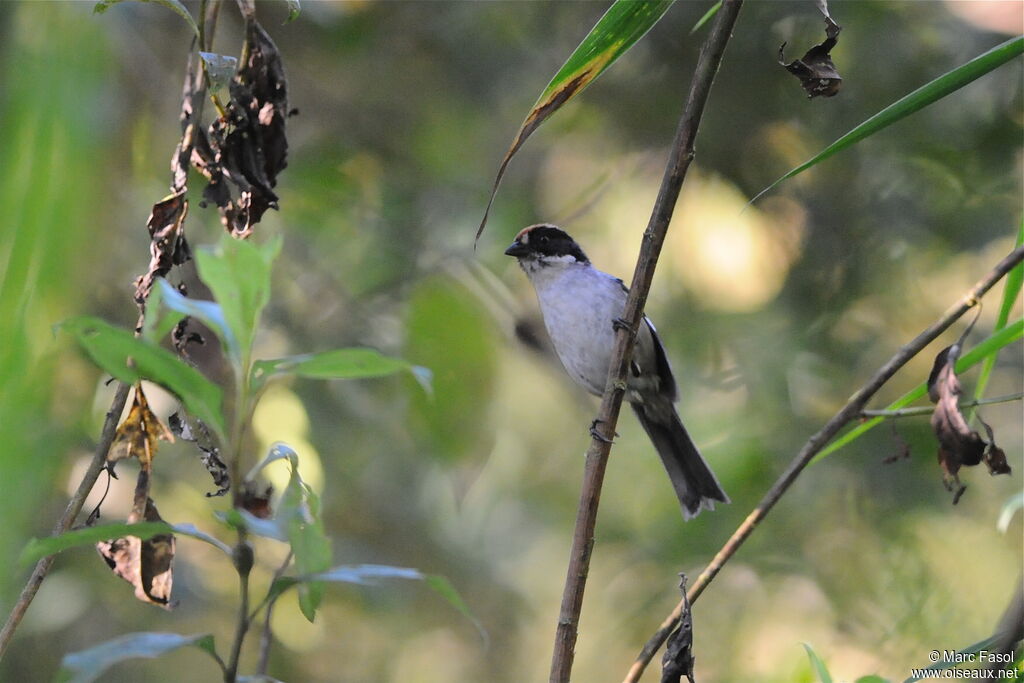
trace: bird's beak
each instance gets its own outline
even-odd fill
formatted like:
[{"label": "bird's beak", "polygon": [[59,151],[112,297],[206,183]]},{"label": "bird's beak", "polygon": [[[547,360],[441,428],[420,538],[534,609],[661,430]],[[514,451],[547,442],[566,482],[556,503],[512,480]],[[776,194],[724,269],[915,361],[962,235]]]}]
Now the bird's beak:
[{"label": "bird's beak", "polygon": [[528,247],[517,240],[512,243],[503,253],[508,256],[518,257],[525,256],[528,252]]}]

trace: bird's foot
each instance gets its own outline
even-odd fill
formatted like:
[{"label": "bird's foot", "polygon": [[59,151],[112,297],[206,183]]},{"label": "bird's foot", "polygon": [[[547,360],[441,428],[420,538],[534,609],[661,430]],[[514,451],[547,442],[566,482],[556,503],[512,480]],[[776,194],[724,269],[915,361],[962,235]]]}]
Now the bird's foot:
[{"label": "bird's foot", "polygon": [[[605,443],[613,443],[614,440],[606,437],[598,431],[597,426],[605,421],[596,418],[591,424],[589,430],[590,436],[596,440]],[[615,437],[619,436],[616,432]]]},{"label": "bird's foot", "polygon": [[623,318],[620,317],[613,319],[612,324],[614,330],[624,330],[628,332],[633,333],[632,327],[628,321]]}]

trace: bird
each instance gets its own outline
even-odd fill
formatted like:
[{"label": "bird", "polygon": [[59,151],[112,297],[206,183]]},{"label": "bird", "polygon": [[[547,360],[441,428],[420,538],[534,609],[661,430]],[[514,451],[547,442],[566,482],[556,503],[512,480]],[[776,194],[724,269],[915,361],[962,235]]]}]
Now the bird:
[{"label": "bird", "polygon": [[[525,227],[503,253],[515,258],[534,288],[546,329],[565,371],[575,382],[594,395],[603,396],[609,371],[617,326],[621,325],[629,288],[621,280],[596,268],[573,238],[555,225],[543,223]],[[729,499],[684,426],[674,404],[678,399],[677,384],[661,341],[653,324],[645,314],[638,331],[627,378],[625,396],[657,451],[672,483],[686,521],[706,510],[713,510],[715,502],[728,503]]]}]

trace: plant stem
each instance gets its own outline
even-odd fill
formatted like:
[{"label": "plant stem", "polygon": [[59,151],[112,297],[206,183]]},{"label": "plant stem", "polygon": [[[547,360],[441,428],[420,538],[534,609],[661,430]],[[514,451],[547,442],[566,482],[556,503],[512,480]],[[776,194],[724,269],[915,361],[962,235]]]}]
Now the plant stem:
[{"label": "plant stem", "polygon": [[[1024,247],[1018,247],[1001,260],[993,269],[935,322],[897,352],[869,380],[820,430],[810,437],[760,502],[726,542],[710,563],[691,586],[688,595],[691,605],[698,598],[814,457],[845,425],[859,416],[868,400],[906,364],[968,311],[979,303],[980,298],[1016,265],[1024,261]],[[624,679],[624,683],[635,683],[660,647],[677,624],[682,606],[682,601],[647,642]]]},{"label": "plant stem", "polygon": [[555,638],[550,677],[551,683],[565,683],[570,678],[584,592],[594,540],[593,536],[601,489],[625,387],[625,381],[636,333],[642,319],[643,310],[663,243],[688,167],[694,156],[694,141],[711,88],[743,0],[725,0],[699,56],[688,97],[679,123],[658,196],[642,241],[641,248],[622,319],[629,327],[617,329],[608,380],[595,425],[594,436],[586,456],[582,488],[573,537],[572,546]]},{"label": "plant stem", "polygon": [[[894,410],[862,410],[859,415],[864,418],[878,417],[893,418],[930,415],[934,413],[935,408],[931,406],[920,406]],[[1024,399],[1024,392],[1015,394],[985,399],[970,400],[959,404],[960,409],[1008,402]]]},{"label": "plant stem", "polygon": [[253,551],[247,540],[244,530],[238,532],[238,541],[234,549],[233,557],[235,566],[239,577],[240,599],[236,628],[229,661],[224,673],[224,683],[235,683],[237,675],[242,646],[251,622],[249,614],[249,576],[253,563]]},{"label": "plant stem", "polygon": [[[271,626],[272,612],[277,600],[272,600],[268,602],[264,615],[264,621],[260,643],[260,652],[258,664],[256,672],[257,675],[266,675],[269,665],[269,656],[272,643],[272,633]],[[276,571],[271,581],[271,585],[283,576],[290,564],[293,556],[293,551],[290,549],[285,559]]]},{"label": "plant stem", "polygon": [[[74,494],[68,503],[64,512],[53,529],[53,535],[58,535],[70,529],[81,510],[99,475],[106,465],[107,455],[115,435],[118,422],[127,400],[130,385],[119,381],[110,409],[107,411],[101,431],[100,438],[88,467]],[[0,633],[0,658],[1,660],[16,630],[54,562],[54,556],[50,555],[38,561]]]}]

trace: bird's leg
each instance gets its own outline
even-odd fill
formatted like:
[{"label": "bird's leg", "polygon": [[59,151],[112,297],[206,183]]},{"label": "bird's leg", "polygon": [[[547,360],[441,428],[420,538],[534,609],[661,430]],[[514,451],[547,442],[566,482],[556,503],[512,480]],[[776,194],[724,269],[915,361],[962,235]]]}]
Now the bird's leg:
[{"label": "bird's leg", "polygon": [[[603,424],[604,420],[596,419],[591,424],[589,430],[591,437],[604,443],[613,443],[613,439],[610,439],[601,434],[597,429],[598,424]],[[619,436],[616,432],[614,436]]]}]

